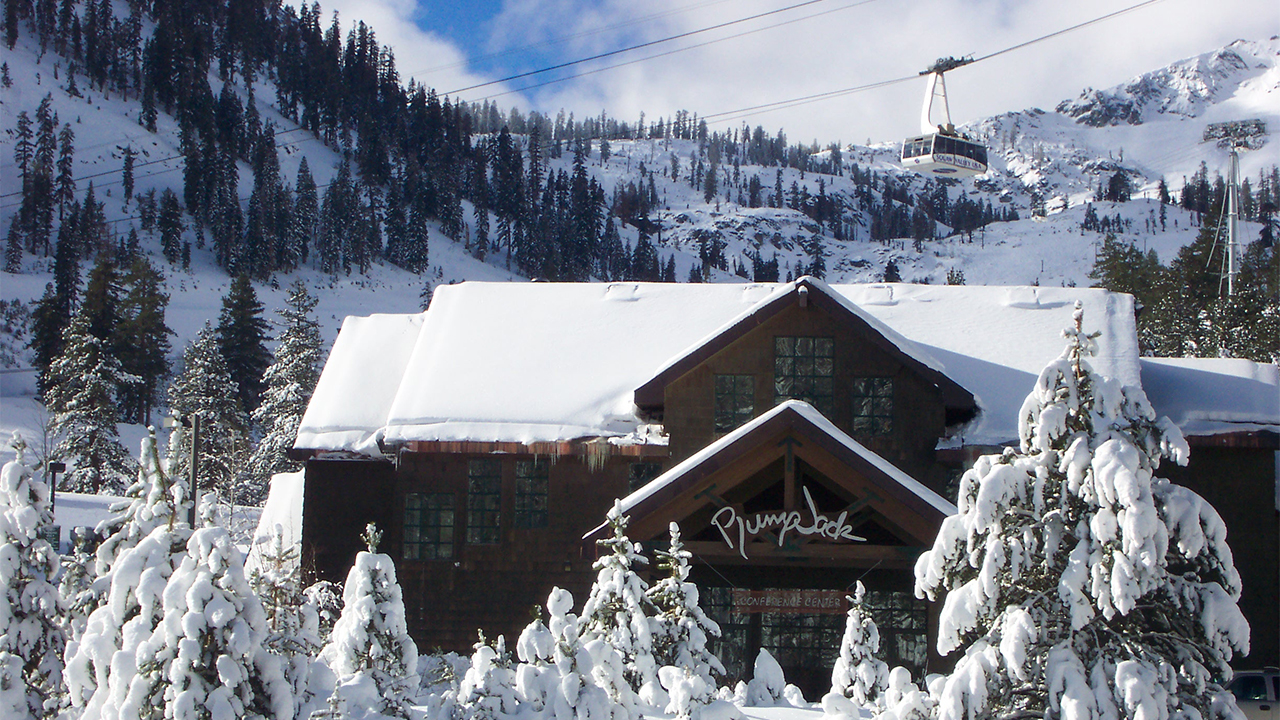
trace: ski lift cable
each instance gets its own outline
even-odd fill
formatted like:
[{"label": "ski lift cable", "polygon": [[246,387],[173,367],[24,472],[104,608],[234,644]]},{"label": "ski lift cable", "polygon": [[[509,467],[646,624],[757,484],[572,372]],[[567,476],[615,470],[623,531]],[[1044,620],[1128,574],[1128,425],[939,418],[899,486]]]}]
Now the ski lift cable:
[{"label": "ski lift cable", "polygon": [[726,41],[797,23],[875,2],[877,0],[859,0],[859,1],[807,15],[748,30],[742,31],[723,37],[634,59],[541,82],[497,93],[466,102],[480,102],[564,82],[599,73],[704,47]]},{"label": "ski lift cable", "polygon": [[[918,73],[906,77],[837,90],[718,113],[709,114],[703,116],[710,123],[726,122],[781,109],[785,109],[865,90],[894,84],[918,78]],[[970,65],[1039,43],[1157,3],[1163,0],[1145,0],[1136,4],[1083,22],[976,58],[964,65]]]},{"label": "ski lift cable", "polygon": [[592,29],[582,31],[483,55],[463,59],[457,62],[440,65],[418,71],[426,75],[440,71],[458,68],[480,61],[509,56],[556,45],[560,45],[572,40],[647,23],[659,19],[725,3],[733,0],[710,0],[698,3]]},{"label": "ski lift cable", "polygon": [[[152,159],[134,165],[135,169],[183,158],[184,154],[175,154]],[[118,168],[76,177],[71,182],[78,183],[82,181],[104,176],[123,173],[123,168]],[[305,130],[307,128],[299,127],[294,129],[277,131],[273,136],[278,136]],[[22,194],[21,190],[0,195],[0,198],[16,197]],[[304,139],[299,141],[293,141],[275,146],[279,148],[284,147],[308,140]],[[143,175],[137,176],[139,179],[149,177],[157,173],[148,173]],[[0,209],[7,209],[16,206],[10,205],[0,206]],[[118,181],[114,183],[105,183],[103,187],[112,184],[118,184],[123,181]],[[161,173],[171,170],[166,168]]]},{"label": "ski lift cable", "polygon": [[826,0],[804,0],[804,1],[780,8],[733,20],[613,50],[582,58],[489,81],[450,91],[442,94],[453,96],[460,93],[569,67],[684,38],[774,15],[828,1]]},{"label": "ski lift cable", "polygon": [[[162,168],[135,176],[135,181],[154,177],[182,169],[180,166]],[[85,176],[74,178],[73,183],[108,175],[123,174],[123,169],[113,169]],[[295,140],[274,145],[276,149],[291,147],[304,143],[318,141],[313,135]],[[134,166],[154,165],[158,163],[184,159],[185,155],[179,154],[154,159]],[[123,184],[123,178],[100,184],[94,187],[104,188]],[[5,210],[21,207],[21,202],[4,205],[0,205],[0,210]],[[284,134],[306,130],[306,128],[299,127],[291,130],[276,132],[276,136]],[[21,195],[23,191],[18,191],[0,196],[0,198],[6,198]]]}]

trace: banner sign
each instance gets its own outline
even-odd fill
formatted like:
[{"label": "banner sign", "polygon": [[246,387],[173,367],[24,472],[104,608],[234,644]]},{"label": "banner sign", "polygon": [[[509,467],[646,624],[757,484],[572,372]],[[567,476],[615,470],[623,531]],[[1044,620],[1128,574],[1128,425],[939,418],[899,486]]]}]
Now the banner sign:
[{"label": "banner sign", "polygon": [[753,590],[734,589],[732,592],[733,612],[740,614],[764,613],[809,614],[841,614],[847,612],[847,600],[844,592],[828,590],[789,590],[785,589]]}]

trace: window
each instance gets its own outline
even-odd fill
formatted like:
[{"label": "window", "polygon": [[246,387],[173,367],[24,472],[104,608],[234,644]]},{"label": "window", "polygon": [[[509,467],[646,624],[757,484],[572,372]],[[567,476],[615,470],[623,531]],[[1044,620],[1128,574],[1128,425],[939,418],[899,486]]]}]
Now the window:
[{"label": "window", "polygon": [[467,519],[466,540],[468,544],[497,544],[500,540],[501,476],[501,460],[492,458],[470,460],[468,467]]},{"label": "window", "polygon": [[516,475],[514,525],[517,528],[544,528],[548,526],[548,498],[549,464],[544,460],[516,461]]},{"label": "window", "polygon": [[631,493],[647,484],[661,473],[661,466],[659,463],[647,462],[637,462],[630,465],[628,488]]},{"label": "window", "polygon": [[829,415],[832,408],[834,361],[834,339],[830,337],[796,337],[776,336],[775,341],[775,404],[791,399],[802,400],[812,405],[825,415]]},{"label": "window", "polygon": [[852,434],[860,436],[881,436],[891,433],[893,428],[893,378],[865,377],[853,379],[851,392],[853,409],[852,416]]},{"label": "window", "polygon": [[714,394],[715,432],[720,434],[729,432],[751,419],[754,415],[754,375],[715,375],[714,380],[715,387]]},{"label": "window", "polygon": [[403,557],[410,560],[450,559],[453,555],[454,495],[450,493],[409,493],[405,498]]}]

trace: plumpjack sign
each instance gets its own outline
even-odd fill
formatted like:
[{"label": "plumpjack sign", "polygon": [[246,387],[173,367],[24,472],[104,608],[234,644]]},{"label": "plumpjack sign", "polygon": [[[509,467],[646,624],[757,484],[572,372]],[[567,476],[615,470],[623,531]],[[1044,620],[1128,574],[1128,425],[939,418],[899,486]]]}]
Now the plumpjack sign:
[{"label": "plumpjack sign", "polygon": [[819,513],[807,487],[802,487],[809,512],[808,522],[799,510],[757,513],[749,517],[740,514],[732,507],[722,507],[712,516],[712,524],[719,530],[729,549],[737,549],[742,558],[747,559],[745,548],[748,540],[764,532],[776,531],[778,547],[785,547],[787,533],[794,532],[801,535],[816,536],[831,542],[865,542],[865,538],[854,534],[852,525],[846,522],[848,511],[843,511],[833,519]]}]

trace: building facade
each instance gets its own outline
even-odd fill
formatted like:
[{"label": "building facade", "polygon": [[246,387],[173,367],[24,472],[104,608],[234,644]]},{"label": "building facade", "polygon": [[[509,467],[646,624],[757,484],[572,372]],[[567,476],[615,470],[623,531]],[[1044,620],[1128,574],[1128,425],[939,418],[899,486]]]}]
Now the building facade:
[{"label": "building facade", "polygon": [[[307,458],[302,520],[303,553],[318,576],[341,580],[360,546],[359,532],[371,520],[386,529],[383,549],[396,559],[412,633],[422,649],[467,650],[477,631],[514,638],[556,585],[585,600],[605,513],[618,500],[630,519],[629,536],[651,548],[665,546],[672,521],[681,527],[705,608],[723,629],[716,647],[731,679],[749,676],[757,649],[766,647],[810,697],[827,689],[844,622],[845,594],[861,579],[880,628],[885,660],[920,673],[947,667],[933,649],[939,608],[913,596],[912,566],[950,512],[954,482],[977,455],[1016,440],[1016,413],[1038,370],[1062,350],[1060,335],[1077,300],[1100,333],[1099,370],[1129,383],[1156,382],[1189,427],[1222,404],[1179,389],[1181,366],[1144,365],[1137,356],[1131,298],[1099,290],[1016,288],[924,288],[896,285],[832,287],[805,277],[795,283],[747,286],[470,284],[440,288],[426,314],[347,319],[299,433],[294,455]],[[1254,659],[1275,664],[1280,538],[1276,510],[1276,442],[1280,411],[1264,400],[1190,436],[1201,457],[1175,475],[1216,503],[1232,531],[1245,526],[1236,561],[1248,569],[1243,607],[1254,626]],[[1249,366],[1252,393],[1275,389],[1274,366]],[[1197,367],[1206,378],[1230,376],[1220,368]]]}]

